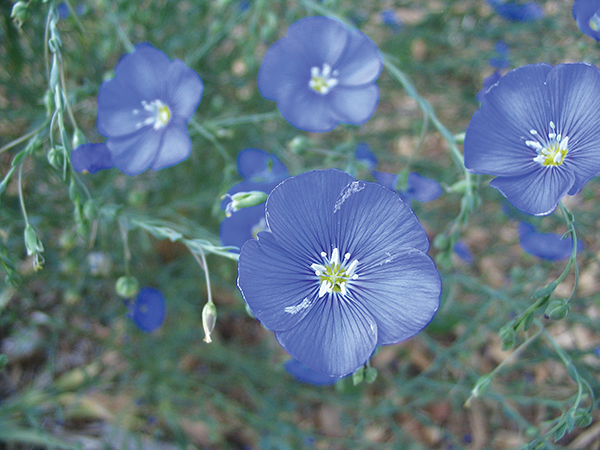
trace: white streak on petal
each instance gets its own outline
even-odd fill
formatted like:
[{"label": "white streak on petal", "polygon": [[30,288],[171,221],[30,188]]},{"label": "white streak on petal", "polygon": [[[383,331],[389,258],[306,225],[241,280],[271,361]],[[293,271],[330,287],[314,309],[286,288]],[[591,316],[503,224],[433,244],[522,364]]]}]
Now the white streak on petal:
[{"label": "white streak on petal", "polygon": [[284,310],[285,312],[293,315],[296,314],[302,310],[308,308],[311,304],[308,298],[304,298],[302,302],[298,305],[285,307]]}]

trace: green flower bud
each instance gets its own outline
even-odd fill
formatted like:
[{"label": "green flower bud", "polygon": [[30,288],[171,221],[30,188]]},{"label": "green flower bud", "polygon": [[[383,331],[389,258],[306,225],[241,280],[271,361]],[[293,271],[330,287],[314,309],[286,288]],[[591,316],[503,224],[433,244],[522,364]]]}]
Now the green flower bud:
[{"label": "green flower bud", "polygon": [[52,167],[56,169],[60,169],[63,162],[63,152],[61,148],[53,147],[48,151],[47,156],[48,161]]},{"label": "green flower bud", "polygon": [[138,293],[139,289],[139,283],[135,277],[127,276],[122,276],[116,281],[115,289],[118,295],[125,298],[132,298]]},{"label": "green flower bud", "polygon": [[545,311],[546,318],[553,320],[559,320],[565,318],[569,314],[570,310],[570,304],[567,300],[563,299],[552,299],[549,303]]},{"label": "green flower bud", "polygon": [[446,250],[450,247],[451,243],[449,237],[444,234],[438,234],[434,239],[433,244],[434,248],[438,250]]},{"label": "green flower bud", "polygon": [[592,421],[592,417],[591,415],[587,410],[583,409],[577,409],[574,414],[575,423],[578,427],[583,428],[584,428],[590,425]]},{"label": "green flower bud", "polygon": [[290,151],[296,154],[301,154],[309,148],[310,144],[309,140],[303,136],[295,136],[288,144]]},{"label": "green flower bud", "polygon": [[489,387],[491,385],[492,377],[491,375],[487,374],[488,375],[481,376],[476,383],[471,393],[471,396],[476,397],[478,397],[486,391]]},{"label": "green flower bud", "polygon": [[17,24],[20,27],[27,18],[28,14],[27,6],[27,2],[22,1],[18,1],[13,5],[10,16]]},{"label": "green flower bud", "polygon": [[516,335],[512,322],[505,325],[499,330],[499,336],[502,342],[502,350],[507,350],[513,347],[515,343]]},{"label": "green flower bud", "polygon": [[84,215],[88,220],[92,221],[97,217],[98,213],[98,209],[96,201],[92,199],[87,199],[89,200],[86,200],[83,207],[83,211]]},{"label": "green flower bud", "polygon": [[27,252],[27,255],[30,256],[44,251],[43,243],[39,240],[34,228],[28,223],[24,231],[24,239]]},{"label": "green flower bud", "polygon": [[204,341],[207,343],[212,343],[211,334],[215,326],[217,315],[217,311],[214,303],[210,302],[204,305],[202,313],[202,322],[205,335]]},{"label": "green flower bud", "polygon": [[353,372],[352,377],[353,385],[357,385],[361,383],[364,379],[364,366],[360,366],[358,369]]},{"label": "green flower bud", "polygon": [[226,194],[231,198],[231,202],[227,205],[226,210],[226,214],[229,218],[233,212],[240,210],[239,209],[258,205],[265,202],[268,196],[265,192],[259,191],[251,191],[247,192],[239,192],[232,195]]},{"label": "green flower bud", "polygon": [[376,369],[372,367],[368,367],[365,371],[365,379],[366,383],[371,384],[376,380],[378,374],[377,369]]}]

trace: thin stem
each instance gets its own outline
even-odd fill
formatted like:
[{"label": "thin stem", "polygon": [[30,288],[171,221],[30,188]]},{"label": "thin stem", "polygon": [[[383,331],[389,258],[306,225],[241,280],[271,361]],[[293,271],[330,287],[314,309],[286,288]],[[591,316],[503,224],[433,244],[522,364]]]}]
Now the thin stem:
[{"label": "thin stem", "polygon": [[202,249],[198,247],[198,251],[200,254],[200,256],[188,246],[188,248],[195,259],[203,270],[205,275],[205,279],[207,288],[207,303],[213,304],[211,289],[209,273],[205,255]]},{"label": "thin stem", "polygon": [[202,126],[194,119],[192,118],[189,123],[192,127],[213,144],[221,154],[224,159],[227,163],[233,164],[233,160],[226,151],[225,149],[211,133]]},{"label": "thin stem", "polygon": [[567,266],[557,281],[559,284],[565,277],[572,264],[574,267],[574,273],[575,277],[574,284],[571,294],[567,301],[570,301],[574,297],[579,281],[579,270],[577,262],[577,255],[578,245],[577,236],[574,224],[574,217],[568,210],[561,201],[559,204],[560,209],[567,225],[568,231],[572,239],[572,251]]},{"label": "thin stem", "polygon": [[125,272],[125,276],[129,277],[130,273],[129,265],[131,258],[131,254],[128,243],[128,226],[127,219],[123,218],[119,220],[119,227],[121,234],[123,242],[124,248],[124,256]]},{"label": "thin stem", "polygon": [[30,138],[44,129],[48,123],[48,119],[46,119],[43,124],[34,130],[12,141],[0,148],[0,154],[12,148],[26,140]]},{"label": "thin stem", "polygon": [[18,179],[18,191],[21,208],[26,227],[27,226],[29,226],[29,222],[27,213],[24,200],[23,190],[22,183],[22,179],[23,161],[22,161],[19,166]]}]

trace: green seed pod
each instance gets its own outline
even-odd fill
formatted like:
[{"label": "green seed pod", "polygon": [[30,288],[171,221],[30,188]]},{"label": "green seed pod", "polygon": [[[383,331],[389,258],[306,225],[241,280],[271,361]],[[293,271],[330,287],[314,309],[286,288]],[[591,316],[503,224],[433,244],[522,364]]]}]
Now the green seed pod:
[{"label": "green seed pod", "polygon": [[118,295],[124,298],[132,298],[138,293],[139,289],[139,283],[135,277],[127,276],[122,276],[116,281],[115,289]]}]

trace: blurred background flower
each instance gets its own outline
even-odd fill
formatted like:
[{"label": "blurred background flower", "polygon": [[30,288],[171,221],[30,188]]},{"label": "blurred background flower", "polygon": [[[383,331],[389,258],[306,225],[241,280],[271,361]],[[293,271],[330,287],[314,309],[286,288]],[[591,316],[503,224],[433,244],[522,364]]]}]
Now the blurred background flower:
[{"label": "blurred background flower", "polygon": [[166,311],[165,300],[161,292],[156,289],[150,287],[146,287],[141,289],[133,302],[128,304],[128,315],[134,322],[139,329],[148,333],[155,331],[161,327],[165,319]]},{"label": "blurred background flower", "polygon": [[573,16],[581,32],[594,39],[600,41],[600,0],[575,0],[572,9]]},{"label": "blurred background flower", "polygon": [[[520,246],[525,252],[542,259],[554,261],[570,258],[573,247],[572,238],[569,236],[563,240],[562,235],[553,233],[541,233],[537,232],[534,226],[524,222],[519,222],[518,230]],[[583,242],[577,241],[577,252],[583,250]]]}]

